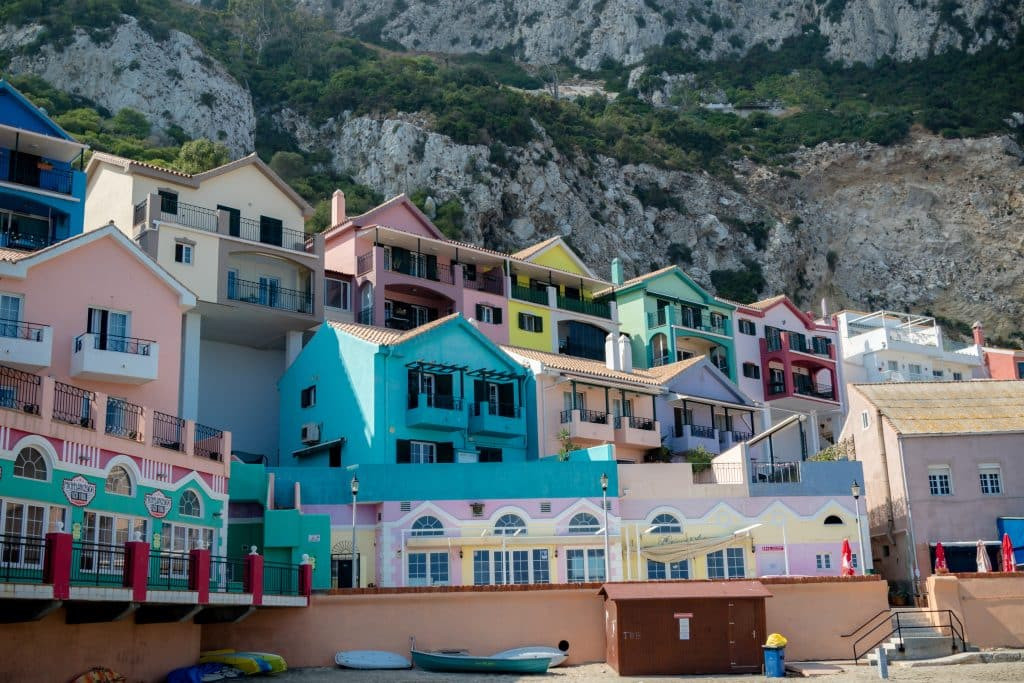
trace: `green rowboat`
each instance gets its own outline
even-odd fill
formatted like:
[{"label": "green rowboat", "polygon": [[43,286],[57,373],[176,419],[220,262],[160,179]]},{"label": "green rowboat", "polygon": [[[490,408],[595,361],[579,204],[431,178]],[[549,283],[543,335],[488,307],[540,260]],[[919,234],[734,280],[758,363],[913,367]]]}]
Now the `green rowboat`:
[{"label": "green rowboat", "polygon": [[459,673],[546,673],[552,657],[542,655],[535,657],[516,659],[509,659],[461,654],[442,654],[410,650],[414,666],[427,671]]}]

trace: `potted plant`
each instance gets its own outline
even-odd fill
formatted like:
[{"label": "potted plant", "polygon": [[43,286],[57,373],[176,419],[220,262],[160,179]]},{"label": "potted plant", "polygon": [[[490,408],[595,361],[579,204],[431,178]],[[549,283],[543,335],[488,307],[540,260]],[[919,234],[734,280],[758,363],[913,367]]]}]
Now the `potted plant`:
[{"label": "potted plant", "polygon": [[578,449],[578,446],[572,441],[571,436],[568,430],[563,428],[560,431],[557,436],[560,443],[560,448],[557,457],[559,462],[565,462],[569,460],[571,452]]},{"label": "potted plant", "polygon": [[695,448],[684,453],[687,462],[692,464],[692,469],[694,474],[702,472],[710,468],[714,455],[703,446],[699,445]]}]

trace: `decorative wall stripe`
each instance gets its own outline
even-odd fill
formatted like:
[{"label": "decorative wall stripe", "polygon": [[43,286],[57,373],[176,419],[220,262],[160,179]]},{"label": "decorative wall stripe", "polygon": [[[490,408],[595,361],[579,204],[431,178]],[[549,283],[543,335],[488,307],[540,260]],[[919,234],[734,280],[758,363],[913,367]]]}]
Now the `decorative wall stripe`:
[{"label": "decorative wall stripe", "polygon": [[86,467],[100,468],[100,448],[65,440],[61,455],[61,461]]},{"label": "decorative wall stripe", "polygon": [[211,487],[214,492],[222,494],[227,493],[227,478],[221,475],[213,475]]},{"label": "decorative wall stripe", "polygon": [[168,463],[163,463],[146,459],[142,459],[140,468],[143,478],[151,480],[156,480],[167,483],[171,483],[172,471],[172,465]]},{"label": "decorative wall stripe", "polygon": [[6,451],[10,450],[11,446],[11,429],[8,427],[0,427],[0,449]]}]

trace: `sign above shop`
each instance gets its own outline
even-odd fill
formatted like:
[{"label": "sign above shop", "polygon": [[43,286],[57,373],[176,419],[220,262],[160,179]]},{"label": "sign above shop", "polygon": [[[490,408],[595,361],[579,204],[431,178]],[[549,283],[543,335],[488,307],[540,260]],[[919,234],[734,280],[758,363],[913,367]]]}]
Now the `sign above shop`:
[{"label": "sign above shop", "polygon": [[97,488],[95,484],[90,482],[81,475],[78,475],[74,477],[63,481],[62,488],[64,494],[69,502],[74,506],[83,507],[89,504],[95,496]]},{"label": "sign above shop", "polygon": [[151,515],[156,518],[165,518],[171,509],[172,502],[171,498],[158,489],[144,496],[144,502],[145,506]]}]

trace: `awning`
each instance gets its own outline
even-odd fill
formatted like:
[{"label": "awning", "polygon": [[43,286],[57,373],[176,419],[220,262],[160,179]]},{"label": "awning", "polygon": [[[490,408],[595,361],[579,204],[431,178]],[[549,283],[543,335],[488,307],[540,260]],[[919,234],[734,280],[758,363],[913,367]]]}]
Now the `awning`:
[{"label": "awning", "polygon": [[678,541],[641,546],[639,552],[644,558],[659,562],[678,562],[694,558],[718,550],[735,545],[737,538],[749,537],[749,531],[742,533],[708,538]]},{"label": "awning", "polygon": [[773,596],[760,581],[752,580],[706,581],[685,580],[675,582],[653,581],[629,583],[605,583],[598,593],[612,600],[644,600],[693,598],[697,599],[720,598],[768,598]]},{"label": "awning", "polygon": [[753,404],[749,405],[735,403],[702,397],[677,393],[669,393],[669,404],[674,405],[681,404],[684,400],[688,403],[696,403],[704,405],[711,405],[751,412],[755,412],[760,410],[761,406]]}]

